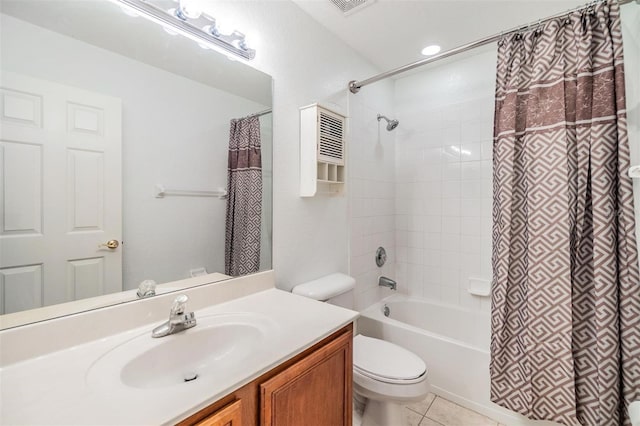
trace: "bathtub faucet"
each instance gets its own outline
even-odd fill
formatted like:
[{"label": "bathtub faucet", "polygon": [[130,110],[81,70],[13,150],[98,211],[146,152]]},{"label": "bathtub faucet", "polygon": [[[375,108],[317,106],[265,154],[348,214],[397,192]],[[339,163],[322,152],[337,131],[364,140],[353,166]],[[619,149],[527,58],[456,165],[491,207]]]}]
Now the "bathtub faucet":
[{"label": "bathtub faucet", "polygon": [[390,288],[392,290],[396,290],[397,285],[396,281],[384,276],[380,276],[379,278],[378,285],[381,286]]}]

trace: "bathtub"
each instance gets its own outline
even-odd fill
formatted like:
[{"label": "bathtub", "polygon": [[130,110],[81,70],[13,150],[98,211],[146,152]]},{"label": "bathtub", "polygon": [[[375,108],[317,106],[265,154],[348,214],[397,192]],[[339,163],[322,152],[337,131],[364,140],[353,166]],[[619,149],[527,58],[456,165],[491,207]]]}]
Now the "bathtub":
[{"label": "bathtub", "polygon": [[[399,345],[415,353],[425,361],[432,392],[507,425],[551,425],[556,424],[551,422],[533,422],[518,414],[502,408],[490,402],[490,378],[489,374],[490,316],[488,312],[477,312],[454,306],[417,298],[396,294],[362,311],[357,323],[357,332],[372,337],[380,338]],[[383,314],[385,306],[389,308],[389,318]]]}]

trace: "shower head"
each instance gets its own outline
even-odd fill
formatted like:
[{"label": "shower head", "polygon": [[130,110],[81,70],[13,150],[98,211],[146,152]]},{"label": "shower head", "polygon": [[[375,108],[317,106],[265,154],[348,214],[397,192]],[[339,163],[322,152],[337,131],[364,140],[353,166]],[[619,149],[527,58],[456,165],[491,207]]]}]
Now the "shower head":
[{"label": "shower head", "polygon": [[399,125],[399,121],[394,119],[391,120],[384,116],[380,114],[377,115],[377,119],[379,122],[382,118],[383,119],[387,121],[386,131],[391,131],[393,130]]}]

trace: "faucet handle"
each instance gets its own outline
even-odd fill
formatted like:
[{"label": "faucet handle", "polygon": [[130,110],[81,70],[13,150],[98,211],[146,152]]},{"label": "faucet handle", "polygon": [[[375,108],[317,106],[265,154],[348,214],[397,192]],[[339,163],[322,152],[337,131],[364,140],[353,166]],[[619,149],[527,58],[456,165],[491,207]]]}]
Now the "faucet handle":
[{"label": "faucet handle", "polygon": [[153,296],[157,295],[156,294],[156,282],[153,280],[145,280],[140,283],[140,284],[137,291],[137,295],[139,298],[143,298]]},{"label": "faucet handle", "polygon": [[171,310],[171,315],[180,315],[184,313],[187,301],[188,301],[188,296],[183,294],[178,296],[177,296],[173,303]]}]

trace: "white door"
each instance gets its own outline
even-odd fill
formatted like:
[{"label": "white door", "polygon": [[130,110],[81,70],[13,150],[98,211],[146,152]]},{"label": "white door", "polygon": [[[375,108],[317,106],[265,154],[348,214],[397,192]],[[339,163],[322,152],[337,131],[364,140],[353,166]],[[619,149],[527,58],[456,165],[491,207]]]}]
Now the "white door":
[{"label": "white door", "polygon": [[10,72],[2,72],[0,79],[0,315],[114,292],[122,291],[122,271],[121,247],[111,248],[99,245],[111,240],[121,241],[122,228],[121,209],[122,198],[121,147],[121,103],[119,99]]}]

